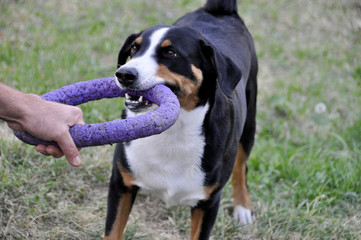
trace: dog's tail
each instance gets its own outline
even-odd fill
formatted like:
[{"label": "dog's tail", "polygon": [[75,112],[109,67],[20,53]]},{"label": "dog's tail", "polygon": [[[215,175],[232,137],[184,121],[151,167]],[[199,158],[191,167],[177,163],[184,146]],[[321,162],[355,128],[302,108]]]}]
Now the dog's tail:
[{"label": "dog's tail", "polygon": [[209,13],[217,15],[228,15],[237,14],[238,7],[237,6],[237,0],[207,0],[207,1],[204,7],[204,10]]}]

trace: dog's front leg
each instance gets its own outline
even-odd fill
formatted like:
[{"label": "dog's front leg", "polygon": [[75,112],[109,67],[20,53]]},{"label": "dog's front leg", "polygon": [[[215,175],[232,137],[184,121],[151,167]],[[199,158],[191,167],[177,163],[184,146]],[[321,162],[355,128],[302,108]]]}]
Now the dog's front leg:
[{"label": "dog's front leg", "polygon": [[117,240],[121,239],[132,207],[138,190],[139,188],[134,186],[130,187],[125,186],[124,181],[122,177],[116,169],[112,176],[110,182],[108,198],[108,206],[106,223],[104,240]]},{"label": "dog's front leg", "polygon": [[196,207],[192,208],[191,229],[191,233],[190,240],[205,240],[209,239],[211,232],[215,222],[217,216],[220,203],[221,195],[221,191],[212,194],[208,200],[199,202]]}]

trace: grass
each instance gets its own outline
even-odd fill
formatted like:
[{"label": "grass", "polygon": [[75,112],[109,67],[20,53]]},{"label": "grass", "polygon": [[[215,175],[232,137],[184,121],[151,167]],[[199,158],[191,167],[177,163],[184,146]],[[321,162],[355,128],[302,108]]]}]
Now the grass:
[{"label": "grass", "polygon": [[[260,64],[257,139],[248,164],[248,181],[256,217],[255,224],[248,226],[237,226],[231,218],[231,190],[229,184],[224,191],[222,205],[211,239],[361,239],[361,107],[361,5],[357,0],[285,1],[259,1],[241,0],[239,4],[239,10],[255,39]],[[158,23],[170,23],[183,14],[201,5],[203,1],[179,0],[175,1],[155,0],[88,1],[84,0],[60,1],[22,1],[6,0],[0,2],[0,81],[22,91],[41,94],[71,83],[113,75],[118,52],[127,35]],[[107,183],[110,174],[113,146],[82,149],[83,165],[78,168],[71,168],[64,159],[47,158],[36,153],[33,148],[16,140],[4,123],[0,125],[0,239],[99,239],[103,235],[106,210]],[[130,217],[125,239],[186,239],[189,233],[189,209],[180,207],[166,208],[163,203],[152,197],[140,194]],[[82,104],[86,123],[110,120],[119,117],[122,106],[122,100],[114,99]],[[315,108],[320,102],[327,108],[319,113]]]}]

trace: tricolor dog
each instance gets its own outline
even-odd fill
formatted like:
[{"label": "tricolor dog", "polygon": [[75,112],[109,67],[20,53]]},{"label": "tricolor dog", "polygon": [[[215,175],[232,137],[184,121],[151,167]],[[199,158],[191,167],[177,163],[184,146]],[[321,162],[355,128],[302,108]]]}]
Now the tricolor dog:
[{"label": "tricolor dog", "polygon": [[[114,156],[112,175],[110,181],[105,235],[104,239],[120,239],[122,235],[138,190],[142,189],[163,200],[167,206],[180,205],[189,206],[191,210],[191,222],[190,239],[209,239],[219,208],[222,189],[231,177],[234,201],[234,218],[244,224],[252,223],[251,206],[246,180],[246,162],[254,144],[258,65],[253,40],[244,23],[237,13],[237,0],[208,0],[203,8],[187,14],[171,25],[159,25],[153,26],[139,33],[130,35],[119,52],[118,61],[118,68],[115,73],[116,82],[123,90],[132,92],[149,89],[159,84],[167,85],[178,97],[181,107],[179,118],[172,127],[158,135],[117,144]],[[132,117],[156,109],[156,105],[144,98],[127,94],[122,118]]]}]

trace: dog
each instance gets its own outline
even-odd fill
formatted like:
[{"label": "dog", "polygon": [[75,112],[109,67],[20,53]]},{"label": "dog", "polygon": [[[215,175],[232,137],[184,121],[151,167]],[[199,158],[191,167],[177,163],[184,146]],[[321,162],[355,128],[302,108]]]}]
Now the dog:
[{"label": "dog", "polygon": [[[237,12],[237,0],[208,0],[203,7],[180,18],[172,25],[156,25],[138,33],[132,34],[127,38],[118,55],[118,67],[115,73],[115,81],[123,90],[133,92],[149,89],[159,84],[164,84],[174,92],[178,99],[181,107],[179,117],[174,125],[161,134],[117,144],[114,155],[112,174],[110,179],[107,214],[104,239],[121,239],[129,215],[139,189],[149,192],[163,200],[167,206],[180,205],[191,207],[191,221],[190,240],[209,239],[219,208],[222,190],[231,177],[234,202],[234,218],[244,224],[252,223],[251,205],[246,178],[247,170],[246,163],[254,143],[256,120],[257,77],[258,65],[253,39]],[[147,99],[126,94],[125,107],[121,117],[128,118],[143,114],[158,107]]]}]

